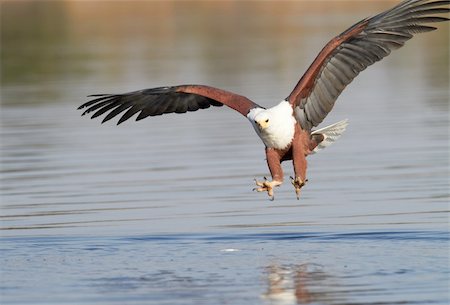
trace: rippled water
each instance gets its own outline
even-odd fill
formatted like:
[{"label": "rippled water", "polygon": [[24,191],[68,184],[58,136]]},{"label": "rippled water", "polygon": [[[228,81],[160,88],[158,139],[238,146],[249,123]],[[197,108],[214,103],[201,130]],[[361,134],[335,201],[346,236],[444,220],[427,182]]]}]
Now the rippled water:
[{"label": "rippled water", "polygon": [[[396,2],[188,2],[68,2],[2,2],[1,216],[0,299],[2,304],[437,304],[449,303],[449,235],[448,231],[449,171],[449,53],[448,26],[440,25],[438,31],[420,36],[387,59],[363,72],[342,95],[326,124],[349,117],[350,125],[342,138],[330,148],[309,158],[309,181],[299,202],[289,181],[277,189],[273,203],[263,194],[252,192],[253,179],[268,175],[262,145],[249,124],[230,109],[219,108],[182,115],[171,115],[117,125],[81,117],[76,109],[90,93],[117,92],[181,83],[203,83],[239,92],[268,107],[286,96],[327,39],[356,21]],[[286,176],[292,173],[291,164],[285,163]]]}]

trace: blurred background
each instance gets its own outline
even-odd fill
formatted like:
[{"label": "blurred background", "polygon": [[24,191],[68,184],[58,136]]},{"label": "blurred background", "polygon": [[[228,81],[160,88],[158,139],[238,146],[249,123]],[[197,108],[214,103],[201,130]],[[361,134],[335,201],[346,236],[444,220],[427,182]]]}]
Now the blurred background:
[{"label": "blurred background", "polygon": [[[448,303],[449,25],[437,23],[438,31],[419,35],[387,58],[364,71],[347,87],[323,125],[347,118],[351,121],[347,131],[337,143],[309,159],[308,183],[299,202],[289,181],[276,190],[274,203],[267,200],[266,195],[252,192],[253,179],[268,175],[263,146],[247,121],[230,109],[216,108],[183,115],[168,115],[115,126],[114,120],[105,124],[81,115],[76,109],[93,93],[119,93],[151,87],[182,84],[206,84],[243,94],[263,106],[272,106],[287,96],[323,46],[336,35],[358,21],[395,5],[399,1],[1,1],[1,7],[1,177],[2,290],[2,303],[96,303],[135,303],[176,304],[191,299],[193,304],[206,304],[213,298],[220,304],[259,304],[263,302],[270,304],[341,304]],[[286,178],[292,174],[291,163],[285,163]]]},{"label": "blurred background", "polygon": [[[192,83],[205,83],[239,91],[248,95],[262,103],[270,105],[287,95],[318,52],[328,40],[365,16],[370,16],[394,4],[398,1],[284,1],[280,3],[272,1],[21,1],[2,1],[2,102],[6,105],[54,103],[77,103],[87,94],[104,90],[118,92],[167,84]],[[440,25],[440,30],[432,35],[424,35],[394,59],[390,60],[391,65],[410,63],[420,67],[426,77],[421,78],[422,82],[445,84],[448,79],[448,70],[442,67],[448,64],[447,25]],[[371,78],[374,83],[373,88],[379,87],[374,71]],[[384,70],[388,67],[390,63],[384,63]]]}]

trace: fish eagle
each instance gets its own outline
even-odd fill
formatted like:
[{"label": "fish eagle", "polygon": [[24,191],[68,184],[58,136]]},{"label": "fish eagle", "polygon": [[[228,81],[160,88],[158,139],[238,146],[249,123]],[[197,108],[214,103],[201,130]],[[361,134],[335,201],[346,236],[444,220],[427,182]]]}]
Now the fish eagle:
[{"label": "fish eagle", "polygon": [[392,8],[372,17],[363,19],[329,41],[318,55],[286,99],[273,107],[267,109],[241,95],[205,85],[183,85],[152,88],[121,94],[95,94],[93,99],[81,105],[78,109],[86,108],[82,115],[93,113],[91,119],[107,113],[102,123],[122,113],[118,125],[138,113],[136,120],[168,113],[183,113],[215,106],[219,107],[225,105],[235,110],[248,119],[265,146],[266,159],[272,179],[255,180],[257,192],[266,192],[273,201],[274,195],[274,187],[280,186],[284,179],[281,162],[288,160],[293,160],[294,176],[290,178],[298,199],[302,188],[306,182],[307,156],[331,144],[340,136],[347,126],[347,120],[316,130],[312,129],[320,124],[332,109],[336,100],[343,90],[361,71],[390,54],[392,50],[398,49],[415,34],[435,30],[429,23],[446,21],[450,19],[438,15],[448,13],[450,1],[406,0]]}]

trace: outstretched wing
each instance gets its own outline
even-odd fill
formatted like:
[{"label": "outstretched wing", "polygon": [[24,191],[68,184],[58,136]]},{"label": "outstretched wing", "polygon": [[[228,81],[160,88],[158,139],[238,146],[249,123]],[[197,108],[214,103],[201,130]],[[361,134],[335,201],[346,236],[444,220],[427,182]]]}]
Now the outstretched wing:
[{"label": "outstretched wing", "polygon": [[392,50],[402,47],[406,41],[412,38],[414,34],[433,30],[437,28],[423,24],[450,20],[447,18],[434,15],[448,13],[450,10],[447,6],[450,1],[410,0],[406,0],[393,8],[370,18],[362,20],[331,40],[322,50],[298,83],[287,99],[293,105],[296,118],[303,129],[308,130],[322,122],[325,117],[332,109],[337,98],[344,89],[361,71],[390,54]]},{"label": "outstretched wing", "polygon": [[259,106],[247,98],[233,93],[212,87],[197,85],[181,85],[183,86],[162,87],[142,90],[121,94],[104,94],[90,95],[96,98],[87,102],[79,107],[78,109],[88,108],[81,114],[83,115],[94,112],[91,118],[97,117],[103,114],[107,113],[102,122],[105,122],[126,111],[118,121],[118,125],[139,112],[136,120],[140,120],[150,116],[155,116],[167,113],[183,113],[208,108],[211,106],[221,106],[225,105],[237,111],[245,116],[251,109]]}]

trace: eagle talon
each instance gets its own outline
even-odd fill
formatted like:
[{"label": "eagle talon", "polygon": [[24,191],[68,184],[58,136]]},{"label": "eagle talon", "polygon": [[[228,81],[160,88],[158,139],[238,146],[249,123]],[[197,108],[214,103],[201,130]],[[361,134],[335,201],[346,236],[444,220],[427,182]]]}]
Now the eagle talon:
[{"label": "eagle talon", "polygon": [[307,178],[304,182],[301,178],[298,177],[294,178],[291,175],[291,182],[295,189],[297,199],[298,201],[300,197],[300,193],[301,189],[305,184],[308,180]]},{"label": "eagle talon", "polygon": [[254,178],[255,184],[259,187],[254,188],[253,191],[262,192],[267,192],[268,196],[271,198],[269,198],[272,202],[274,199],[274,195],[273,188],[276,187],[280,186],[282,183],[281,181],[275,181],[277,180],[270,181],[265,177],[264,176],[264,181],[259,181],[255,179]]}]

